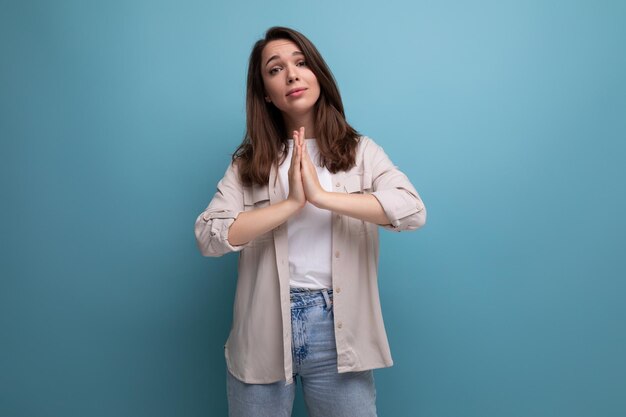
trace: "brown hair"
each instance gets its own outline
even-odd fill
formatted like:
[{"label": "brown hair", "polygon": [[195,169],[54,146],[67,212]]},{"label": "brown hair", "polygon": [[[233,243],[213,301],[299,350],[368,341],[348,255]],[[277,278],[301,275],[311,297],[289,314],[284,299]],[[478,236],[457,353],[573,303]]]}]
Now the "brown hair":
[{"label": "brown hair", "polygon": [[271,164],[281,164],[286,157],[287,141],[289,136],[285,130],[285,125],[282,114],[275,105],[264,100],[265,92],[261,69],[262,51],[268,42],[279,39],[289,40],[295,43],[304,55],[307,65],[317,78],[320,88],[320,95],[315,105],[315,119],[316,141],[320,150],[321,164],[333,173],[349,169],[355,164],[356,150],[360,134],[347,123],[340,94],[333,75],[317,49],[304,35],[290,28],[274,26],[268,29],[264,37],[255,43],[250,54],[247,78],[246,111],[246,132],[243,140],[232,156],[233,163],[239,158],[239,170],[242,182],[247,185],[255,184],[264,185],[268,183]]}]

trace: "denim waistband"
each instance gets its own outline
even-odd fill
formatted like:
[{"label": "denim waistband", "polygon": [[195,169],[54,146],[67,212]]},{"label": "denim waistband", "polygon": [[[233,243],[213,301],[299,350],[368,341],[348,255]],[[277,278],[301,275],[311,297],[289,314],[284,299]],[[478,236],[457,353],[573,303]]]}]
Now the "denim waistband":
[{"label": "denim waistband", "polygon": [[333,290],[331,289],[326,289],[314,290],[303,288],[296,288],[292,287],[290,290],[291,308],[302,308],[320,305],[325,305],[327,309],[330,309]]}]

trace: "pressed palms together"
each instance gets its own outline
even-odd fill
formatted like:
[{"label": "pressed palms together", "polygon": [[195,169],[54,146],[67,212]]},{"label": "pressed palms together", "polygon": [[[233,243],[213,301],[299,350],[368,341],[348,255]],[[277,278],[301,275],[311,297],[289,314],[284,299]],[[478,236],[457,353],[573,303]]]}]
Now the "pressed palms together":
[{"label": "pressed palms together", "polygon": [[299,131],[293,131],[294,147],[290,166],[288,174],[289,176],[289,184],[290,190],[288,199],[298,202],[301,208],[308,201],[315,205],[316,203],[325,192],[320,183],[315,166],[311,159],[305,144],[305,128],[301,127]]}]

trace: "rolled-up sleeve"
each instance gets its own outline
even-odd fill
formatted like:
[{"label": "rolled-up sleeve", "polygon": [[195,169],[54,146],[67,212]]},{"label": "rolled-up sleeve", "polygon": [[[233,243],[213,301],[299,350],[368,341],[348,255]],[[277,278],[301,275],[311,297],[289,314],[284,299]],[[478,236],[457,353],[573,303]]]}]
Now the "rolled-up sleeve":
[{"label": "rolled-up sleeve", "polygon": [[228,233],[230,227],[240,213],[244,211],[243,196],[243,187],[239,179],[236,163],[230,163],[223,177],[218,183],[216,193],[206,209],[197,217],[195,224],[195,235],[198,248],[203,256],[212,257],[222,256],[226,253],[240,251],[250,244],[248,243],[236,246],[231,245],[228,240]]},{"label": "rolled-up sleeve", "polygon": [[415,230],[423,226],[426,221],[426,209],[420,196],[406,175],[395,166],[381,147],[369,138],[368,152],[371,156],[372,184],[373,191],[371,194],[377,198],[389,220],[390,224],[381,226],[392,231]]}]

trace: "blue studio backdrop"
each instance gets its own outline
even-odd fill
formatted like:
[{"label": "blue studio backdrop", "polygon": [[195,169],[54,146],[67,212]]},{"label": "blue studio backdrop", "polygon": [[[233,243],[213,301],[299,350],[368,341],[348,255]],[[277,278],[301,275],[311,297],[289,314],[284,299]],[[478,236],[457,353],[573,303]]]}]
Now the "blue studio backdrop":
[{"label": "blue studio backdrop", "polygon": [[[303,32],[317,45],[337,79],[350,124],[382,145],[394,163],[408,175],[425,201],[429,215],[424,229],[403,233],[382,231],[379,278],[384,316],[395,366],[376,372],[379,416],[472,417],[621,417],[626,415],[626,287],[624,270],[626,149],[626,2],[605,0],[403,1],[118,1],[22,1],[0,3],[0,104],[2,241],[0,271],[0,417],[226,416],[224,344],[229,331],[236,278],[237,255],[203,259],[196,246],[192,224],[206,206],[245,130],[245,79],[250,48],[269,26],[285,24]],[[306,416],[302,396],[298,395],[293,416]]]}]

